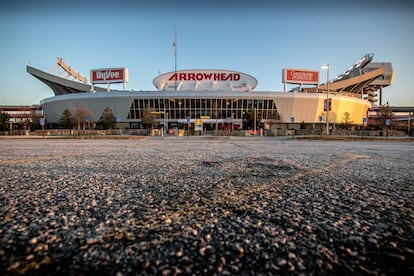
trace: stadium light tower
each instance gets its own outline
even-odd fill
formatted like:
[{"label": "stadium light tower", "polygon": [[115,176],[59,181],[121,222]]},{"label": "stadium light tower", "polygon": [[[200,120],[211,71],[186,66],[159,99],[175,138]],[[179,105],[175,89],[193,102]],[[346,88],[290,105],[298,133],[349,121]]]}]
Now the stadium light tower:
[{"label": "stadium light tower", "polygon": [[329,100],[329,87],[330,69],[330,65],[328,64],[324,64],[326,65],[322,65],[321,69],[326,69],[327,71],[327,84],[326,101],[325,105],[326,111],[326,134],[329,135],[329,111],[330,107]]}]

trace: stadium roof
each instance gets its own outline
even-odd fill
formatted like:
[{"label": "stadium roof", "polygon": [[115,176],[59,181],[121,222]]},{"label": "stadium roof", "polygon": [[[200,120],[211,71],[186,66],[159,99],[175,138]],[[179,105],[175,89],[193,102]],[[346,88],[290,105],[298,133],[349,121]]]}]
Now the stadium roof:
[{"label": "stadium roof", "polygon": [[[334,80],[329,82],[329,91],[339,93],[359,95],[367,94],[371,91],[376,91],[392,84],[394,77],[393,67],[391,63],[379,62],[371,62],[373,58],[373,54],[368,54],[359,60],[345,72],[339,76]],[[45,72],[27,65],[27,72],[42,81],[52,89],[55,95],[59,95],[89,92],[107,92],[106,88],[99,87],[78,81],[71,80]],[[328,86],[326,83],[314,88],[305,88],[304,92],[323,92],[328,90]],[[70,72],[71,68],[64,68],[59,64],[64,62],[58,57],[58,64],[67,72],[79,80],[80,77]],[[189,72],[195,76],[197,76],[192,70],[178,71],[182,73]],[[159,75],[154,81],[161,78],[164,75]],[[252,80],[256,81],[253,77],[249,76]],[[182,88],[176,90],[188,90]],[[256,85],[254,83],[252,87]],[[246,90],[244,88],[240,90]]]},{"label": "stadium roof", "polygon": [[[91,85],[66,79],[40,70],[30,66],[27,66],[27,72],[37,78],[50,87],[53,91],[55,95],[60,95],[76,93],[83,93],[87,91],[91,91]],[[107,91],[107,89],[99,87],[94,86],[94,90],[97,92],[103,92]]]},{"label": "stadium roof", "polygon": [[[391,63],[385,62],[371,62],[373,58],[373,54],[367,54],[359,60],[345,72],[337,77],[333,81],[329,81],[329,91],[341,93],[341,92],[359,94],[366,94],[370,91],[376,91],[384,87],[386,87],[392,84],[394,77],[394,71]],[[326,83],[319,86],[319,90],[325,91],[328,89],[328,85]]]}]

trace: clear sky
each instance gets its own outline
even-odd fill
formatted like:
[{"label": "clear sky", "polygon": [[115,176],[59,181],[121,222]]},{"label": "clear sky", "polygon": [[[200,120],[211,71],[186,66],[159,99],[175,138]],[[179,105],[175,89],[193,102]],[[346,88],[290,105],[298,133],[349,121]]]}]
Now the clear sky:
[{"label": "clear sky", "polygon": [[[255,91],[283,91],[281,72],[283,68],[301,68],[321,70],[321,83],[326,81],[326,71],[321,69],[321,65],[329,63],[331,67],[331,79],[344,72],[360,58],[368,53],[374,53],[374,62],[390,62],[394,65],[395,77],[393,85],[384,89],[383,103],[400,106],[414,105],[413,73],[414,59],[414,5],[412,1],[394,0],[305,1],[239,0],[140,0],[102,1],[72,0],[2,0],[0,4],[0,81],[0,105],[24,105],[37,104],[40,100],[54,95],[50,88],[26,72],[26,65],[30,62],[31,66],[46,71],[56,66],[56,58],[60,57],[75,70],[89,78],[90,69],[114,67],[127,67],[129,71],[129,82],[126,89],[143,90],[156,90],[151,81],[159,74],[174,70],[174,34],[177,29],[177,69],[230,69],[253,75],[259,81]],[[122,89],[122,85],[111,85],[112,89]]]}]

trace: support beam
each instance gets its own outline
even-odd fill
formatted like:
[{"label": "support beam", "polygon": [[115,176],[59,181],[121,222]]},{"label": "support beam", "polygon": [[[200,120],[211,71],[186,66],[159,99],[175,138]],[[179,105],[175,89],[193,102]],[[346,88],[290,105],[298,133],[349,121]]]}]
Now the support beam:
[{"label": "support beam", "polygon": [[58,57],[57,60],[57,64],[63,69],[71,76],[72,76],[76,79],[86,84],[88,84],[88,79],[72,69],[72,68],[65,63],[61,57]]}]

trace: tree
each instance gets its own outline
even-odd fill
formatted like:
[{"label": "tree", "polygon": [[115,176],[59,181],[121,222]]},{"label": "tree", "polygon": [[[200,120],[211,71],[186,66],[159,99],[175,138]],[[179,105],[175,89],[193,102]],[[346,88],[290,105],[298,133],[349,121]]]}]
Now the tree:
[{"label": "tree", "polygon": [[8,124],[10,118],[8,113],[4,112],[1,112],[0,115],[0,129],[3,130],[7,130]]},{"label": "tree", "polygon": [[391,120],[393,118],[393,114],[391,109],[388,104],[380,106],[377,112],[377,114],[376,121],[378,127],[379,125],[382,129],[385,125],[386,127],[387,120]]},{"label": "tree", "polygon": [[266,120],[269,126],[269,129],[272,130],[274,124],[275,125],[281,122],[281,116],[277,110],[270,110],[268,111],[267,112],[267,120]]},{"label": "tree", "polygon": [[[94,118],[93,114],[90,110],[83,108],[77,108],[74,117],[74,119],[78,126],[78,130],[79,130],[82,128],[80,127],[85,128],[85,126],[89,124],[94,122]],[[88,117],[89,121],[87,123],[87,119]]]},{"label": "tree", "polygon": [[113,127],[113,125],[116,121],[116,119],[112,112],[112,110],[110,107],[106,107],[103,112],[99,120],[99,124],[101,124],[105,130]]},{"label": "tree", "polygon": [[350,117],[350,113],[346,112],[343,114],[342,121],[345,125],[345,128],[348,129],[350,124],[353,124],[353,121],[349,119],[352,117]]},{"label": "tree", "polygon": [[[258,110],[254,108],[253,108],[251,109],[250,109],[246,112],[243,115],[243,129],[253,129],[255,125],[256,127],[259,126],[260,120],[261,122],[260,112],[258,112]],[[256,122],[253,121],[256,119]]]},{"label": "tree", "polygon": [[148,104],[142,114],[141,121],[142,125],[147,128],[152,128],[155,122],[156,116],[154,108],[151,108]]},{"label": "tree", "polygon": [[[330,111],[328,114],[328,119],[329,123],[335,123],[337,120],[337,114],[334,112]],[[325,122],[326,124],[326,112],[322,112],[321,111],[320,116],[322,116],[322,122]]]},{"label": "tree", "polygon": [[66,128],[64,129],[69,129],[73,128],[74,124],[74,119],[69,109],[66,108],[63,112],[60,118],[58,123],[62,126],[60,127]]}]

